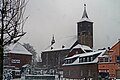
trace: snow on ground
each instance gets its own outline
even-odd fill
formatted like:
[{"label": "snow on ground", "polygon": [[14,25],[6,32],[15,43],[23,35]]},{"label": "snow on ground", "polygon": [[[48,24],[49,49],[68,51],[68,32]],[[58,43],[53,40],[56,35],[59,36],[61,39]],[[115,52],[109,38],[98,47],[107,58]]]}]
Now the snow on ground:
[{"label": "snow on ground", "polygon": [[15,80],[23,80],[20,78],[15,78],[17,79],[12,79]]},{"label": "snow on ground", "polygon": [[[26,80],[24,79],[18,78],[16,79],[12,79],[15,80]],[[60,80],[74,80],[72,79],[65,79],[61,78]],[[57,77],[55,80],[59,80]],[[120,80],[120,79],[116,79],[116,80]],[[76,80],[78,79],[73,79]]]},{"label": "snow on ground", "polygon": [[[25,77],[17,78],[16,79],[12,79],[12,80],[25,80]],[[58,75],[55,75],[55,80],[59,80],[58,78]],[[60,80],[65,80],[65,79],[63,79],[63,76],[62,75]],[[38,80],[36,79],[36,80]],[[66,80],[68,80],[66,79]]]}]

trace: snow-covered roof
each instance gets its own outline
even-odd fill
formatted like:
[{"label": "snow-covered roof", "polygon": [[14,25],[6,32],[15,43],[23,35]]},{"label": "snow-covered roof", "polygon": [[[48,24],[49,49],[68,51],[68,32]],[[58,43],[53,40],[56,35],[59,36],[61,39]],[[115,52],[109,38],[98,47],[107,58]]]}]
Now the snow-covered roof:
[{"label": "snow-covered roof", "polygon": [[65,58],[64,60],[68,59],[72,59],[76,57],[79,57],[80,55],[81,54],[76,54],[70,57]]},{"label": "snow-covered roof", "polygon": [[86,8],[86,4],[84,4],[84,9],[82,17],[83,18],[79,21],[81,22],[85,21],[92,22],[89,18],[87,14]]},{"label": "snow-covered roof", "polygon": [[72,48],[74,49],[81,48],[83,50],[92,50],[89,46],[78,44],[74,47]]},{"label": "snow-covered roof", "polygon": [[21,67],[28,67],[29,65],[30,64],[26,64]]},{"label": "snow-covered roof", "polygon": [[98,56],[101,57],[110,57],[107,55],[100,55],[102,56]]},{"label": "snow-covered roof", "polygon": [[71,59],[75,57],[84,57],[94,55],[100,53],[102,53],[103,50],[99,50],[99,51],[92,52],[88,52],[79,54],[74,55],[70,57],[64,58],[67,59]]},{"label": "snow-covered roof", "polygon": [[85,18],[81,18],[80,21],[81,22],[85,21],[92,22],[89,18],[83,17]]},{"label": "snow-covered roof", "polygon": [[32,55],[33,54],[29,52],[21,43],[17,42],[18,43],[12,44],[10,45],[5,48],[5,53],[9,53],[20,54]]},{"label": "snow-covered roof", "polygon": [[93,55],[98,54],[104,52],[102,50],[100,51],[98,51],[86,53],[81,54],[80,57],[90,56]]},{"label": "snow-covered roof", "polygon": [[[106,51],[107,50],[98,50],[100,51],[91,52],[79,54],[74,55],[71,57],[65,58],[65,60],[71,59],[77,57],[78,57],[73,63],[67,64],[64,63],[63,66],[68,65],[75,65],[84,64],[97,63],[98,61],[98,57],[103,55]],[[87,62],[83,62],[79,63],[79,58],[81,57],[85,57],[95,55],[95,54],[99,54],[93,61]]]},{"label": "snow-covered roof", "polygon": [[[63,50],[70,49],[77,40],[77,37],[76,36],[72,36],[70,37],[66,37],[60,40],[55,42],[54,44],[50,46],[46,49],[41,52],[44,52],[50,51]],[[63,49],[63,47],[64,47],[64,48]],[[52,49],[51,50],[51,48],[52,48]]]},{"label": "snow-covered roof", "polygon": [[110,57],[107,55],[100,55],[102,56],[98,56],[101,57]]}]

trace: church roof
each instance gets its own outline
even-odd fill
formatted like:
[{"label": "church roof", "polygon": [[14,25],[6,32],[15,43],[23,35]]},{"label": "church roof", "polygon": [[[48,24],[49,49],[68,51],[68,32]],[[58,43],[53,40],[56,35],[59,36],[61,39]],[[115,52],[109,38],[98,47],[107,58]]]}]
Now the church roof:
[{"label": "church roof", "polygon": [[[81,48],[84,52],[85,50],[91,50],[92,51],[92,49],[89,46],[78,44],[76,46],[73,47],[73,45],[76,43],[77,40],[77,37],[76,36],[66,37],[58,41],[57,41],[54,44],[49,46],[49,47],[41,52],[48,52],[48,51],[58,51],[58,50],[66,50],[66,49],[70,49],[73,50],[73,49]],[[73,47],[73,48],[72,47]],[[71,48],[72,48],[72,49]]]},{"label": "church roof", "polygon": [[73,49],[80,48],[83,50],[92,50],[89,46],[78,44],[74,47],[73,48]]},{"label": "church roof", "polygon": [[86,4],[84,4],[84,11],[82,17],[80,21],[81,22],[85,21],[92,22],[89,18],[87,14],[86,8]]},{"label": "church roof", "polygon": [[41,52],[44,52],[50,51],[63,50],[70,49],[74,44],[77,40],[77,37],[75,36],[69,36],[71,37],[66,37],[58,41],[56,39],[56,42],[52,45],[51,45],[46,49]]},{"label": "church roof", "polygon": [[14,44],[12,44],[10,45],[5,48],[5,53],[9,53],[20,54],[32,55],[32,53],[30,53],[27,49],[26,51],[26,47],[25,49],[22,44],[18,42]]}]

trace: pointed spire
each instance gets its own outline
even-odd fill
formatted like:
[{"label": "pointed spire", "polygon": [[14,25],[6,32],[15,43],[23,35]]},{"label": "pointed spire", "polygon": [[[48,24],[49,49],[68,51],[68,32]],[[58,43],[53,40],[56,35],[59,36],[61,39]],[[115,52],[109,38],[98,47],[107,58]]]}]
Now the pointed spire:
[{"label": "pointed spire", "polygon": [[54,35],[53,33],[52,42],[51,40],[51,44],[52,46],[55,42]]},{"label": "pointed spire", "polygon": [[82,18],[88,18],[88,16],[86,10],[86,4],[84,4],[84,10]]}]

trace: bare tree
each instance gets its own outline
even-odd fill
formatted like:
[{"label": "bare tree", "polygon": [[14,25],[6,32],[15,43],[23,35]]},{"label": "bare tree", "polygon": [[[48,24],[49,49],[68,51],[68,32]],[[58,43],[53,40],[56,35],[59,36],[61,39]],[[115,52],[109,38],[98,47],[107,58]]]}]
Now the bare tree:
[{"label": "bare tree", "polygon": [[23,28],[25,22],[27,18],[22,18],[24,17],[23,15],[25,11],[26,1],[24,0],[0,0],[0,80],[4,79],[3,78],[3,51],[5,50],[3,50],[5,46],[10,44],[12,43],[16,43],[24,34],[25,36],[25,31],[24,33]]},{"label": "bare tree", "polygon": [[31,71],[32,75],[34,72],[34,71],[36,64],[36,55],[37,53],[33,47],[34,46],[32,46],[28,43],[24,43],[23,45],[31,54],[32,52],[32,58]]},{"label": "bare tree", "polygon": [[28,51],[32,53],[33,57],[33,61],[36,61],[36,55],[37,53],[33,47],[34,46],[32,46],[28,43],[24,43],[23,45]]}]

